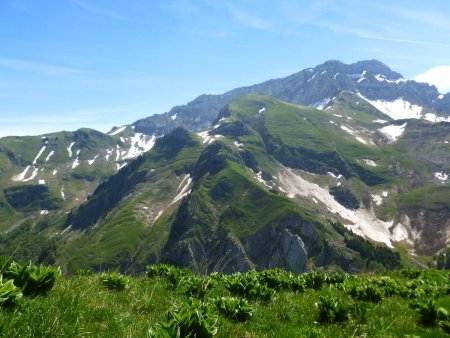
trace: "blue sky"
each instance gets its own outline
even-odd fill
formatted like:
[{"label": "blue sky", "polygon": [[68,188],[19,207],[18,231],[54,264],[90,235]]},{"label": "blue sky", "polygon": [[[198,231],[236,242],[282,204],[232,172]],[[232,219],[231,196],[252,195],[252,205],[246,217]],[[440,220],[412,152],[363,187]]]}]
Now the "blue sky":
[{"label": "blue sky", "polygon": [[[294,0],[165,0],[0,0],[0,136],[34,134],[89,127],[108,132],[112,126],[125,124],[150,115],[167,111],[173,106],[186,103],[202,93],[221,93],[233,88],[287,75],[333,58],[348,63],[366,59],[378,59],[410,79],[440,65],[434,76],[443,75],[442,69],[450,70],[450,2],[444,0],[410,1]],[[449,83],[441,78],[442,88],[446,87]]]}]

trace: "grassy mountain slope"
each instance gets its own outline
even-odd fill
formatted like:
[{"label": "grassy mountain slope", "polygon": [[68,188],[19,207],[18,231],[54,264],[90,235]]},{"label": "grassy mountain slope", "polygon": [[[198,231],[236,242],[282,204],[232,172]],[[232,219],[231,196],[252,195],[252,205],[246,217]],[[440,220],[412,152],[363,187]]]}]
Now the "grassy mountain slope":
[{"label": "grassy mountain slope", "polygon": [[[448,124],[422,121],[393,121],[354,94],[344,93],[330,100],[325,111],[289,104],[263,94],[250,94],[234,100],[223,108],[212,128],[196,135],[180,129],[157,140],[154,148],[129,164],[100,184],[80,207],[53,217],[43,214],[33,229],[55,243],[54,248],[45,247],[44,259],[51,255],[67,271],[89,266],[96,269],[115,268],[128,271],[142,271],[147,263],[168,262],[189,267],[200,272],[219,270],[229,272],[279,267],[298,272],[314,267],[338,268],[350,271],[398,266],[400,259],[384,246],[377,247],[349,232],[346,228],[375,241],[391,246],[401,244],[423,253],[432,237],[434,245],[427,253],[438,250],[447,242],[448,210],[445,197],[448,184],[436,178],[436,171],[446,170],[447,162],[440,157],[448,145]],[[385,126],[401,131],[396,140],[389,139],[383,131]],[[128,131],[116,133],[118,139],[126,137]],[[429,203],[421,203],[431,191]],[[433,226],[425,226],[428,219],[432,220]],[[430,217],[413,217],[424,213]]]},{"label": "grassy mountain slope", "polygon": [[0,139],[0,186],[2,190],[0,194],[0,232],[13,228],[19,224],[21,220],[29,216],[38,217],[42,214],[71,209],[80,205],[99,183],[114,173],[132,157],[130,151],[134,149],[139,150],[134,144],[133,134],[130,130],[120,135],[109,135],[90,129],[81,129],[74,132],[59,132],[41,136],[7,137]]}]

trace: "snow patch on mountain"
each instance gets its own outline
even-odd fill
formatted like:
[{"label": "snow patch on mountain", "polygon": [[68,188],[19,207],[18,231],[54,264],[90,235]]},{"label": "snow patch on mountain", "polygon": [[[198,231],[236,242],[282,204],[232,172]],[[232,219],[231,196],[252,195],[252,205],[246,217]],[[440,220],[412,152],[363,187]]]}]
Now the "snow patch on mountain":
[{"label": "snow patch on mountain", "polygon": [[171,116],[172,121],[173,119],[174,121],[177,117],[177,113]]},{"label": "snow patch on mountain", "polygon": [[442,183],[446,183],[446,180],[447,182],[449,175],[442,171],[440,172],[436,172],[434,173],[434,177]]},{"label": "snow patch on mountain", "polygon": [[372,210],[368,210],[364,208],[360,208],[356,210],[347,209],[336,201],[327,189],[321,187],[302,178],[299,174],[295,174],[292,169],[281,166],[278,176],[284,190],[287,191],[288,198],[293,198],[297,195],[312,199],[314,198],[324,204],[331,213],[336,214],[347,221],[344,225],[355,233],[369,238],[378,242],[384,243],[390,247],[393,247],[391,241],[398,239],[388,230],[393,226],[393,222],[384,222],[376,218]]},{"label": "snow patch on mountain", "polygon": [[434,113],[426,113],[423,118],[426,120],[433,122],[450,122],[450,116],[446,117],[448,118],[436,116]]},{"label": "snow patch on mountain", "polygon": [[403,123],[405,124],[399,125],[394,125],[396,124],[389,125],[378,130],[383,134],[392,142],[397,140],[404,132],[407,122]]},{"label": "snow patch on mountain", "polygon": [[372,123],[376,123],[383,124],[387,123],[388,121],[380,119],[375,119],[377,120],[373,120]]},{"label": "snow patch on mountain", "polygon": [[331,101],[331,98],[328,97],[321,100],[310,105],[310,107],[320,110],[323,110],[327,104]]},{"label": "snow patch on mountain", "polygon": [[[272,189],[272,186],[267,183],[267,181],[265,181],[262,177],[262,171],[259,171],[254,177],[261,183],[265,186],[270,189]],[[253,170],[252,171],[253,173]]]},{"label": "snow patch on mountain", "polygon": [[371,199],[374,201],[377,206],[381,205],[382,203],[383,198],[382,197],[381,195],[371,195]]},{"label": "snow patch on mountain", "polygon": [[45,144],[44,146],[42,146],[40,150],[34,159],[32,163],[33,165],[36,164],[37,161],[45,150],[46,148]]},{"label": "snow patch on mountain", "polygon": [[123,126],[109,133],[108,134],[108,135],[112,136],[120,133],[125,130],[127,126],[125,126],[127,125]]},{"label": "snow patch on mountain", "polygon": [[31,166],[30,165],[28,166],[24,169],[24,171],[19,174],[12,177],[12,180],[15,181],[22,181],[24,180],[27,173]]},{"label": "snow patch on mountain", "polygon": [[377,109],[383,113],[396,120],[401,119],[413,119],[411,118],[420,119],[422,116],[423,108],[410,102],[400,98],[394,101],[375,100],[370,100],[359,93],[356,94],[360,97],[365,100],[372,105]]},{"label": "snow patch on mountain", "polygon": [[363,162],[368,165],[374,167],[378,166],[377,165],[373,160],[367,159],[362,159]]},{"label": "snow patch on mountain", "polygon": [[244,144],[239,142],[235,140],[233,143],[236,147],[241,148],[245,147],[244,146]]},{"label": "snow patch on mountain", "polygon": [[105,157],[106,161],[109,161],[109,157],[110,157],[113,151],[113,149],[108,149],[107,148]]},{"label": "snow patch on mountain", "polygon": [[340,125],[340,128],[345,131],[349,134],[353,136],[356,140],[360,142],[360,143],[367,144],[367,141],[362,138],[359,136],[357,136],[357,132],[349,127],[344,125]]},{"label": "snow patch on mountain", "polygon": [[53,149],[47,156],[45,160],[45,162],[48,162],[53,155],[54,155],[55,151]]},{"label": "snow patch on mountain", "polygon": [[67,148],[67,150],[69,154],[69,158],[72,158],[72,147],[74,146],[75,142],[72,142]]},{"label": "snow patch on mountain", "polygon": [[[186,196],[190,194],[191,190],[188,190],[192,182],[192,179],[188,173],[183,179],[180,184],[178,188],[178,193],[176,197],[174,198],[170,204],[171,205],[175,203]],[[186,184],[184,184],[186,180],[187,180]],[[181,187],[181,191],[180,189]]]},{"label": "snow patch on mountain", "polygon": [[152,149],[154,145],[156,140],[156,136],[154,134],[150,137],[141,133],[135,133],[135,135],[134,136],[130,138],[130,147],[123,159],[131,159],[136,157]]},{"label": "snow patch on mountain", "polygon": [[259,114],[263,113],[266,109],[264,106],[263,108],[261,108],[258,112]]},{"label": "snow patch on mountain", "polygon": [[71,169],[74,169],[79,166],[80,162],[79,164],[79,158],[77,157],[73,162],[71,167],[73,168]]},{"label": "snow patch on mountain", "polygon": [[47,184],[46,183],[45,180],[41,179],[39,181],[38,179],[38,184],[43,185]]},{"label": "snow patch on mountain", "polygon": [[24,182],[30,181],[34,179],[37,176],[39,169],[40,168],[34,167],[34,169],[30,177],[22,180]]},{"label": "snow patch on mountain", "polygon": [[91,165],[93,164],[99,155],[98,153],[92,160],[88,160],[88,164]]},{"label": "snow patch on mountain", "polygon": [[118,171],[127,165],[127,162],[126,162],[119,164],[120,163],[116,163],[116,167],[117,171]]}]

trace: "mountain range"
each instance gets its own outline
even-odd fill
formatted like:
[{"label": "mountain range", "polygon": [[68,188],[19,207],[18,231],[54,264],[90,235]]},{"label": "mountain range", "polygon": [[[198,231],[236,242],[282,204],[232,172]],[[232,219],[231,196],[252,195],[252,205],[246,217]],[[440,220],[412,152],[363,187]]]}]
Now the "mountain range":
[{"label": "mountain range", "polygon": [[124,271],[142,271],[147,263],[163,262],[190,267],[198,271],[236,271],[280,267],[297,272],[319,267],[352,271],[401,266],[399,251],[413,255],[431,256],[450,244],[450,187],[447,179],[450,168],[450,94],[442,95],[434,86],[407,80],[377,60],[347,64],[333,60],[286,77],[232,90],[221,95],[202,95],[187,104],[112,130],[107,134],[88,129],[30,137],[8,137],[0,139],[0,240],[4,253],[14,252],[17,257],[60,264],[66,272],[89,267],[96,269],[119,268]]}]

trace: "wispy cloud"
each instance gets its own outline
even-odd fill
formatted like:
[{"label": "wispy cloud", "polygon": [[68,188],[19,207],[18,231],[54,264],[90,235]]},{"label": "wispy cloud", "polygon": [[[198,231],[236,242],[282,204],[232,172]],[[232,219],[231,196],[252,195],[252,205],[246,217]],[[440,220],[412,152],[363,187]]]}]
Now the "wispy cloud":
[{"label": "wispy cloud", "polygon": [[359,37],[366,39],[380,40],[387,41],[398,42],[405,43],[422,45],[437,46],[441,46],[450,47],[450,44],[437,43],[433,42],[425,41],[414,40],[402,39],[392,38],[379,36],[375,36],[359,35]]},{"label": "wispy cloud", "polygon": [[128,18],[120,14],[100,8],[84,0],[69,0],[70,2],[91,13],[110,18],[115,20],[124,21],[128,20]]},{"label": "wispy cloud", "polygon": [[176,1],[171,1],[164,4],[163,6],[169,10],[172,11],[176,12],[178,14],[185,16],[190,16],[199,12],[199,8],[190,1],[186,0],[174,0]]},{"label": "wispy cloud", "polygon": [[72,75],[77,75],[88,74],[89,72],[77,69],[59,66],[50,64],[42,63],[34,61],[10,58],[0,58],[0,68],[29,72],[41,75],[50,76],[62,77]]},{"label": "wispy cloud", "polygon": [[248,11],[243,9],[228,2],[224,2],[225,7],[230,14],[234,20],[247,27],[264,31],[286,35],[291,35],[295,34],[291,31],[292,30],[279,28],[273,21],[272,18],[264,17],[258,15],[253,11]]}]

